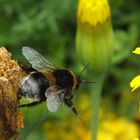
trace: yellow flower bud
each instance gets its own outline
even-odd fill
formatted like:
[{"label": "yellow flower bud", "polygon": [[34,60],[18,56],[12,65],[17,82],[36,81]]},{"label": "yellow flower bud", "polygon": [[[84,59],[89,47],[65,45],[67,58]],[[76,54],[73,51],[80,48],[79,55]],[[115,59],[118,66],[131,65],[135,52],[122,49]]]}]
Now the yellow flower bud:
[{"label": "yellow flower bud", "polygon": [[93,70],[98,73],[100,73],[106,70],[107,69],[111,59],[112,53],[113,37],[113,33],[111,24],[110,19],[110,9],[107,0],[79,0],[77,16],[77,23],[78,25],[77,30],[76,41],[77,53],[83,62],[84,63],[89,63],[92,69]]}]

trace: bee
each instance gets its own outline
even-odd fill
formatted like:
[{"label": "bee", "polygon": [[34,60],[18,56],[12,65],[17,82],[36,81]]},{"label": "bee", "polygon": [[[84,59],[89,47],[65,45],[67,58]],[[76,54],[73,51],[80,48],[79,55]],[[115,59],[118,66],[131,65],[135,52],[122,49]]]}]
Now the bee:
[{"label": "bee", "polygon": [[74,113],[74,114],[78,115],[78,113],[72,102],[73,96],[74,91],[78,89],[81,83],[82,82],[86,82],[88,81],[81,80],[81,76],[77,76],[69,69],[60,69],[55,67],[50,61],[46,59],[39,53],[33,49],[29,47],[23,47],[22,49],[22,53],[32,66],[31,70],[27,69],[30,71],[28,75],[24,77],[21,81],[21,86],[19,92],[20,96],[32,101],[31,103],[19,105],[19,107],[29,107],[37,105],[43,102],[47,102],[47,109],[51,112],[57,112],[63,103],[70,108]]}]

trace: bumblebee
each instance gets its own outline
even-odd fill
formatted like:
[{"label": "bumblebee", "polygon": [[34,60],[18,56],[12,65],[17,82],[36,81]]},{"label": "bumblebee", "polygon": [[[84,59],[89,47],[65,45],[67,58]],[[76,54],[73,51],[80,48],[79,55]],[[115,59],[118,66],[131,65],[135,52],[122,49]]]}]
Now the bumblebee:
[{"label": "bumblebee", "polygon": [[26,68],[26,70],[29,70],[29,75],[28,75],[21,80],[20,96],[32,101],[32,103],[19,105],[19,107],[28,107],[37,105],[43,102],[47,102],[47,107],[50,112],[56,112],[60,108],[63,103],[70,108],[77,115],[78,115],[77,111],[73,104],[72,100],[73,96],[73,91],[74,91],[79,88],[80,85],[82,81],[80,76],[76,76],[70,69],[59,69],[54,66],[51,62],[46,59],[39,53],[33,49],[29,47],[23,47],[22,49],[22,53],[32,66],[31,70]]}]

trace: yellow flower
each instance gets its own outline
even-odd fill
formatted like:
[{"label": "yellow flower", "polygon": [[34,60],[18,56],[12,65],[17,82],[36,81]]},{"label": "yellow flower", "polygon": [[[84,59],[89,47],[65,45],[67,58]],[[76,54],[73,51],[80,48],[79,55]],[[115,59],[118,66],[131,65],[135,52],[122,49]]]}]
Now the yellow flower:
[{"label": "yellow flower", "polygon": [[[130,87],[132,88],[132,92],[133,91],[140,87],[140,75],[136,76],[135,79],[134,77],[130,83]],[[133,52],[133,53],[138,54],[140,54],[140,47],[137,47]]]},{"label": "yellow flower", "polygon": [[126,120],[126,119],[116,116],[112,117],[111,115],[113,114],[109,114],[109,118],[103,118],[101,121],[100,126],[101,124],[100,129],[98,133],[98,140],[103,140],[101,139],[110,140],[133,140],[133,138],[137,138],[139,135],[139,127],[134,122]]},{"label": "yellow flower", "polygon": [[77,17],[77,25],[76,43],[77,53],[80,59],[84,64],[89,63],[92,70],[94,70],[95,75],[98,75],[102,73],[100,72],[106,72],[110,63],[112,55],[112,52],[114,44],[114,40],[112,28],[110,20],[110,8],[107,0],[79,0],[78,6]]},{"label": "yellow flower", "polygon": [[138,54],[140,54],[140,47],[137,47],[133,52],[133,53]]},{"label": "yellow flower", "polygon": [[140,140],[137,136],[136,138],[132,139],[135,140]]},{"label": "yellow flower", "polygon": [[115,136],[114,135],[103,130],[100,130],[98,133],[98,140],[115,140]]},{"label": "yellow flower", "polygon": [[132,88],[132,92],[133,91],[140,87],[140,75],[138,76],[136,76],[130,83],[130,87]]}]

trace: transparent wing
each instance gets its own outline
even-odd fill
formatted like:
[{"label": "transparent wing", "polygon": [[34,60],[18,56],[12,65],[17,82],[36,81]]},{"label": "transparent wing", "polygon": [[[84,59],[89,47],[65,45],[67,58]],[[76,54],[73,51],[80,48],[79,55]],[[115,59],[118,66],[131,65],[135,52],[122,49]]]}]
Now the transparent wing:
[{"label": "transparent wing", "polygon": [[50,112],[57,112],[58,110],[61,106],[62,105],[65,93],[66,92],[65,89],[62,89],[57,91],[50,89],[48,89],[45,93],[45,95],[47,99],[46,102],[47,100],[47,107]]},{"label": "transparent wing", "polygon": [[29,47],[23,47],[22,50],[22,52],[26,59],[31,63],[33,68],[39,71],[39,70],[43,70],[47,69],[54,70],[55,68],[52,64],[39,53],[33,49]]}]

